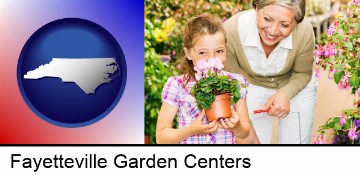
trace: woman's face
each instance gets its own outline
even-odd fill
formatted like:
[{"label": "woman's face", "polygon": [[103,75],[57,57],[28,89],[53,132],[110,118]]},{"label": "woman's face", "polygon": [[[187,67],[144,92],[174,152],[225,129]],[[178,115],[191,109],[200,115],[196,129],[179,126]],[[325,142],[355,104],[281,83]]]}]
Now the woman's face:
[{"label": "woman's face", "polygon": [[257,25],[262,43],[268,46],[273,46],[280,42],[283,39],[289,36],[292,31],[296,25],[295,14],[294,10],[278,5],[269,5],[267,6],[266,6],[261,9],[256,9],[257,17]]},{"label": "woman's face", "polygon": [[224,64],[226,60],[226,44],[224,34],[220,32],[218,32],[213,35],[206,34],[198,37],[194,39],[194,43],[193,47],[189,49],[185,48],[184,48],[187,58],[192,60],[194,65],[196,65],[197,61],[201,60],[205,60],[206,62],[209,58],[213,58],[218,57],[222,62]]}]

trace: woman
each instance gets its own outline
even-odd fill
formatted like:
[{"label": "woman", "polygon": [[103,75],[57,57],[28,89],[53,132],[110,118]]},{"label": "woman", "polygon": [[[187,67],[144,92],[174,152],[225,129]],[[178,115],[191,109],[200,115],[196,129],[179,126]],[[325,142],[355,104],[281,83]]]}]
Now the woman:
[{"label": "woman", "polygon": [[[253,138],[257,135],[261,143],[270,143],[273,121],[273,117],[280,118],[279,129],[279,143],[309,143],[311,140],[311,135],[316,97],[316,79],[312,76],[313,68],[314,33],[310,22],[304,18],[305,14],[305,0],[254,0],[253,5],[254,9],[241,12],[235,15],[225,22],[224,26],[227,33],[227,61],[225,66],[228,71],[240,73],[246,77],[250,83],[248,90],[247,102],[250,113],[250,119],[252,120],[256,133],[252,133],[249,139]],[[253,111],[259,109],[269,109],[268,113],[252,114]]]}]

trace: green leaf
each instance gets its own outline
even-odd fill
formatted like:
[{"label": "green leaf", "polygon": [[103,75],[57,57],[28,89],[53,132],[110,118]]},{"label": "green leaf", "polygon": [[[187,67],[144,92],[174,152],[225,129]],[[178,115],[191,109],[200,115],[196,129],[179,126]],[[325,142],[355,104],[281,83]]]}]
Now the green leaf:
[{"label": "green leaf", "polygon": [[329,123],[328,126],[330,128],[334,128],[335,122],[333,122],[333,121]]},{"label": "green leaf", "polygon": [[340,123],[335,123],[334,128],[336,130],[340,130],[341,128],[341,127]]},{"label": "green leaf", "polygon": [[246,85],[242,83],[241,84],[241,88],[246,88]]},{"label": "green leaf", "polygon": [[354,87],[356,89],[359,87],[360,79],[357,75],[353,74],[350,79],[350,85]]},{"label": "green leaf", "polygon": [[358,23],[354,23],[353,26],[354,27],[358,30],[360,30],[360,24]]},{"label": "green leaf", "polygon": [[354,49],[353,48],[353,44],[349,41],[347,42],[345,42],[344,45],[346,47],[350,50]]},{"label": "green leaf", "polygon": [[327,125],[323,125],[325,126],[322,126],[322,130],[327,130],[329,127]]},{"label": "green leaf", "polygon": [[344,123],[343,128],[344,130],[348,130],[350,128],[350,124],[348,123]]},{"label": "green leaf", "polygon": [[336,83],[337,84],[338,84],[340,80],[341,80],[344,75],[344,71],[339,71],[341,72],[335,72],[334,75],[334,80]]},{"label": "green leaf", "polygon": [[345,70],[344,69],[342,65],[336,64],[335,63],[334,68],[336,68],[336,70],[341,71]]}]

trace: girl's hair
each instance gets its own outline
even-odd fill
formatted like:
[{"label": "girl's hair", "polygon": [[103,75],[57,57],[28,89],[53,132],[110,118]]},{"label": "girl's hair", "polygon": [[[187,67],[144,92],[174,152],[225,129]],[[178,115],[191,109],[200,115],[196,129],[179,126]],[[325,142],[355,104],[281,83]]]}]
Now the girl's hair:
[{"label": "girl's hair", "polygon": [[[217,32],[221,32],[224,36],[226,44],[226,37],[225,30],[223,26],[222,21],[218,18],[211,15],[203,15],[194,18],[188,21],[185,26],[183,30],[183,47],[187,48],[189,50],[194,47],[194,45],[198,37],[206,35],[213,35],[217,33]],[[195,80],[195,75],[194,66],[193,62],[186,57],[185,53],[182,48],[181,50],[179,62],[180,64],[180,74],[184,74],[185,76],[184,77],[183,86],[185,86],[189,80],[191,78]]]},{"label": "girl's hair", "polygon": [[257,8],[261,9],[266,6],[271,5],[278,5],[294,10],[295,14],[295,19],[297,23],[301,23],[303,21],[305,14],[305,6],[306,8],[305,0],[253,0],[252,4],[254,8],[259,7]]}]

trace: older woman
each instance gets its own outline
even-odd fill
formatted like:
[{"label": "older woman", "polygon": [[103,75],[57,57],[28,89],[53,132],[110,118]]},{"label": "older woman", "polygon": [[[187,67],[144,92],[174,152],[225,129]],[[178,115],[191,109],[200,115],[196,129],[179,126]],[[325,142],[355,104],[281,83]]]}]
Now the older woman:
[{"label": "older woman", "polygon": [[[247,99],[250,116],[257,135],[261,143],[270,143],[273,121],[274,117],[280,118],[279,125],[279,143],[309,143],[311,140],[311,135],[316,97],[316,79],[312,76],[313,68],[314,33],[310,23],[305,17],[305,0],[254,0],[253,5],[254,9],[241,12],[235,15],[228,20],[224,24],[227,34],[227,58],[226,67],[229,71],[241,73],[247,78],[250,83]],[[268,113],[252,114],[253,111],[258,109],[269,109]],[[253,138],[256,138],[254,131]]]}]

